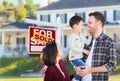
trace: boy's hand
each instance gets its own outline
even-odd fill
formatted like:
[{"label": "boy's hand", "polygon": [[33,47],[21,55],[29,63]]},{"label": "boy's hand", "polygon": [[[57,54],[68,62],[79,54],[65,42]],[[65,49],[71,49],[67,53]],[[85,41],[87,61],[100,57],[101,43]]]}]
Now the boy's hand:
[{"label": "boy's hand", "polygon": [[84,54],[89,55],[89,52],[91,51],[84,49],[83,48],[83,53],[86,53]]}]

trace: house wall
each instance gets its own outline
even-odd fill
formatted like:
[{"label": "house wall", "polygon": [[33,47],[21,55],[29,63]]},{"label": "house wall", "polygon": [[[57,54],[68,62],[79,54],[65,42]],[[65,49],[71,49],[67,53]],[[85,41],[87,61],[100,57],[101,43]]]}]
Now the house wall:
[{"label": "house wall", "polygon": [[[117,12],[118,13],[120,13],[120,9],[120,8],[116,8],[115,10],[114,5],[112,9],[112,6],[108,7],[102,7],[104,8],[100,7],[86,8],[70,9],[66,10],[68,9],[63,10],[65,9],[61,10],[57,10],[45,11],[37,12],[38,16],[37,15],[38,18],[36,19],[42,21],[40,20],[41,18],[40,17],[45,15],[47,15],[45,14],[50,15],[50,20],[52,21],[49,21],[55,23],[56,21],[57,14],[61,14],[65,15],[66,13],[67,17],[67,18],[66,22],[67,20],[66,24],[70,23],[69,22],[69,19],[74,15],[77,13],[84,13],[85,17],[84,16],[85,23],[86,25],[88,21],[88,17],[90,16],[88,16],[90,12],[99,11],[105,15],[106,19],[107,22],[111,22],[116,21],[115,19],[117,18],[115,18],[116,16],[120,21],[120,14],[117,14],[117,17],[116,15],[116,10]],[[60,18],[63,19],[62,21],[64,21],[65,18]]]},{"label": "house wall", "polygon": [[114,26],[107,26],[103,29],[105,29],[105,33],[113,39],[116,40],[117,45],[118,44],[120,44],[120,25],[116,25]]},{"label": "house wall", "polygon": [[[116,43],[119,44],[120,44],[120,25],[105,25],[103,30],[105,34],[109,36],[114,40],[116,40]],[[68,39],[71,33],[73,32],[71,28],[69,26],[69,29],[66,29],[62,30],[63,35],[62,33],[63,40],[62,38],[62,44],[61,45],[64,50],[64,53],[68,53],[69,47],[68,40],[70,39]],[[115,38],[114,39],[114,35],[115,33],[117,37]],[[65,43],[67,45],[65,48]],[[66,36],[66,39],[63,37]],[[66,40],[66,41],[65,42],[65,40]]]},{"label": "house wall", "polygon": [[54,13],[50,15],[50,20],[52,23],[56,23],[57,22],[56,17],[56,13],[55,15]]},{"label": "house wall", "polygon": [[[64,23],[62,21],[62,24],[67,24],[69,27],[69,19],[73,16],[77,14],[75,13],[80,13],[79,15],[81,16],[82,13],[84,15],[82,15],[85,21],[85,24],[88,24],[89,13],[96,11],[101,11],[99,12],[103,13],[106,18],[106,21],[109,23],[115,23],[115,22],[120,20],[120,13],[119,15],[120,11],[120,6],[118,5],[115,6],[109,6],[97,7],[93,7],[79,8],[63,9],[51,10],[47,10],[43,11],[45,10],[40,11],[36,11],[36,12],[38,16],[37,20],[42,21],[40,17],[43,15],[47,15],[46,14],[50,15],[50,22],[56,23],[56,20],[57,14],[66,14],[67,18],[66,22],[67,21],[68,22]],[[65,50],[69,50],[68,39],[69,36],[72,31],[70,27],[69,29],[67,28],[65,29],[63,29],[62,32],[62,40],[61,44],[63,49]],[[114,33],[116,33],[118,37],[120,34],[118,33],[120,30],[119,31],[120,27],[119,24],[118,26],[117,24],[115,28],[114,25],[105,25],[104,30],[104,32],[112,38],[114,39]],[[60,19],[63,21],[65,21],[61,19],[66,19],[65,17]],[[118,11],[117,14],[118,12],[117,17],[116,15],[116,11]],[[118,19],[116,20],[116,16]],[[67,44],[67,48],[66,46]]]},{"label": "house wall", "polygon": [[111,22],[115,21],[114,20],[114,10],[107,10],[106,15],[106,21]]},{"label": "house wall", "polygon": [[69,24],[69,19],[76,14],[74,12],[70,12],[68,13],[67,14],[67,24]]}]

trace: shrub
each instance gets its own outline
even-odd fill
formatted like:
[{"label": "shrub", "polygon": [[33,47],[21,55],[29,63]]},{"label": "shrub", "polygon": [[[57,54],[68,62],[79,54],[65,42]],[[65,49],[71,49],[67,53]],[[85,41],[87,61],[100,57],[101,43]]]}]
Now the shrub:
[{"label": "shrub", "polygon": [[117,48],[117,51],[119,57],[120,55],[120,48]]},{"label": "shrub", "polygon": [[26,72],[26,70],[31,70],[31,69],[35,71],[38,71],[40,69],[40,65],[41,63],[39,57],[30,57],[26,58],[0,58],[0,63],[1,61],[0,66],[0,75],[9,76],[15,75],[14,76],[22,74]]},{"label": "shrub", "polygon": [[72,65],[69,60],[68,55],[66,55],[66,58],[65,56],[64,61],[68,70],[69,74],[71,75],[75,73],[75,71]]}]

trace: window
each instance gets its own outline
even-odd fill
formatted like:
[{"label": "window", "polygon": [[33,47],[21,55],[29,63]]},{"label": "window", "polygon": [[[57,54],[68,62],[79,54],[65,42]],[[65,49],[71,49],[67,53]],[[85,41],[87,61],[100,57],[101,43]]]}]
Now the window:
[{"label": "window", "polygon": [[101,11],[99,12],[103,14],[106,21],[107,21],[106,18],[106,11]]},{"label": "window", "polygon": [[85,12],[80,12],[82,13],[75,13],[75,15],[77,15],[83,18],[85,22]]},{"label": "window", "polygon": [[50,15],[40,15],[40,19],[41,21],[45,21],[50,22]]},{"label": "window", "polygon": [[67,14],[65,14],[65,23],[67,23]]},{"label": "window", "polygon": [[120,10],[114,10],[114,20],[120,20]]},{"label": "window", "polygon": [[17,45],[25,45],[25,37],[21,38],[17,38],[16,40],[17,40],[16,44],[17,42]]},{"label": "window", "polygon": [[58,16],[61,18],[61,23],[67,23],[67,14],[57,14],[57,15],[56,19]]},{"label": "window", "polygon": [[50,15],[48,15],[48,22],[50,22]]},{"label": "window", "polygon": [[66,49],[67,45],[67,37],[68,36],[64,35],[64,46]]},{"label": "window", "polygon": [[40,15],[40,21],[42,21],[42,15]]}]

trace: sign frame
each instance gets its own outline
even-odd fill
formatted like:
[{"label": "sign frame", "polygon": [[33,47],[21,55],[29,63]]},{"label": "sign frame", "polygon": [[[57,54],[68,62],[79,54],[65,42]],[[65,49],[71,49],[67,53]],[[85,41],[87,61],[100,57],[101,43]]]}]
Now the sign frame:
[{"label": "sign frame", "polygon": [[[51,41],[56,41],[56,39],[57,38],[56,35],[57,33],[56,33],[56,29],[51,29],[52,28],[34,27],[34,26],[29,26],[28,44],[29,46],[28,46],[28,52],[29,54],[40,54],[45,45],[42,44],[48,43],[45,40],[50,39]],[[45,37],[45,40],[42,40],[42,43],[41,40],[37,40],[34,36],[36,36],[37,37],[36,35],[38,35],[38,38],[42,37],[41,39],[43,39],[43,37]],[[35,29],[40,30],[36,32],[34,31]],[[46,35],[43,35],[39,33],[45,33]],[[35,44],[33,44],[34,43],[36,42],[36,43],[40,43],[35,45]],[[50,37],[52,32],[52,37]],[[42,32],[40,32],[41,30]],[[46,35],[48,35],[46,36]],[[39,36],[41,36],[39,37]],[[46,33],[45,32],[46,32]],[[49,35],[49,36],[48,36]],[[33,39],[34,39],[34,40]],[[33,40],[33,41],[32,41]],[[32,42],[33,42],[33,43]],[[32,44],[33,44],[33,45]],[[39,49],[39,50],[38,50]]]}]

